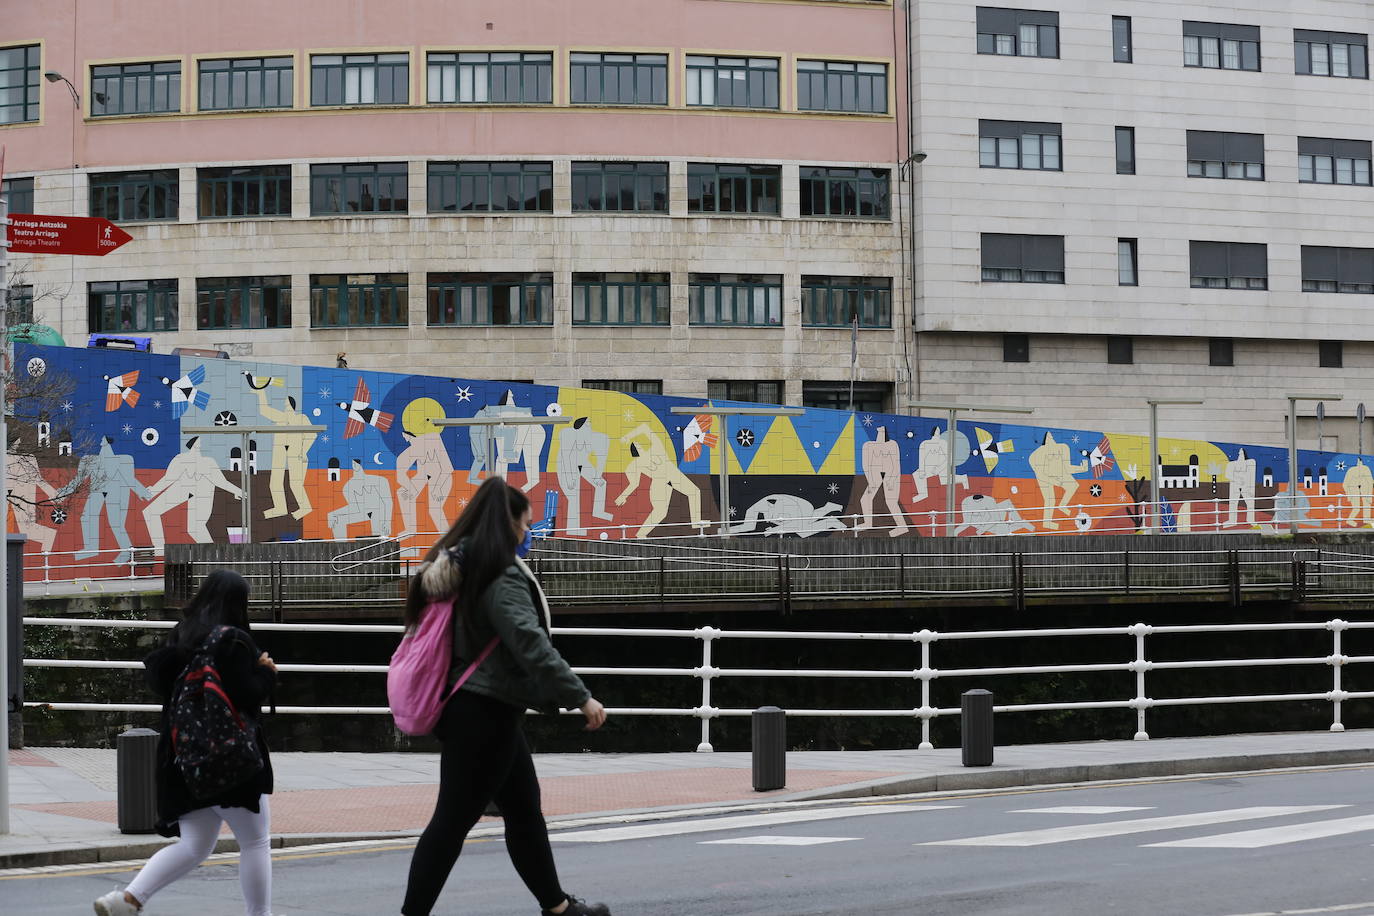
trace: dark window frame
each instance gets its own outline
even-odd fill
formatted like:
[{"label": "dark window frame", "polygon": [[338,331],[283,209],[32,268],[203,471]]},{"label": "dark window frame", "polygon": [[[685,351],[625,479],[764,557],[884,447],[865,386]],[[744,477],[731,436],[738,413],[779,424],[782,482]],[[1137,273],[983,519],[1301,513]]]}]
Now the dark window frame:
[{"label": "dark window frame", "polygon": [[179,215],[179,174],[177,169],[157,169],[140,171],[91,173],[88,179],[89,216],[102,217],[115,222],[176,222]]},{"label": "dark window frame", "polygon": [[1186,130],[1187,177],[1194,178],[1261,181],[1265,180],[1265,158],[1264,135],[1252,133]]},{"label": "dark window frame", "polygon": [[1301,288],[1303,292],[1366,295],[1374,295],[1374,248],[1330,246],[1305,246],[1301,246]]},{"label": "dark window frame", "polygon": [[4,293],[5,299],[4,305],[6,326],[12,328],[21,324],[34,323],[34,288],[32,284],[13,284],[0,291]]},{"label": "dark window frame", "polygon": [[[1267,247],[1264,243],[1248,243],[1190,240],[1190,287],[1197,289],[1268,290]],[[1263,273],[1257,273],[1257,267],[1262,257]]]},{"label": "dark window frame", "polygon": [[[987,7],[976,7],[977,54],[1059,59],[1059,12]],[[1034,36],[1033,46],[1030,39],[1032,32]]]},{"label": "dark window frame", "polygon": [[[1062,124],[1050,122],[1020,122],[979,119],[979,167],[984,168],[1047,171],[1063,171]],[[1051,156],[1051,146],[1054,165],[1046,165]],[[1033,158],[1030,151],[1033,146],[1034,152]]]},{"label": "dark window frame", "polygon": [[671,286],[669,273],[654,273],[574,272],[572,276],[572,302],[571,323],[576,326],[671,326]]},{"label": "dark window frame", "polygon": [[571,165],[571,208],[573,212],[615,212],[665,214],[669,212],[668,164],[664,162],[574,161]]},{"label": "dark window frame", "polygon": [[1022,283],[1064,285],[1065,281],[1064,254],[1064,236],[1051,235],[996,233],[982,233],[981,238],[981,283]]},{"label": "dark window frame", "polygon": [[[90,333],[156,333],[178,330],[179,317],[178,282],[175,278],[148,280],[100,281],[87,283],[88,326]],[[120,326],[108,326],[105,317],[118,314],[127,308],[134,319],[127,327],[120,321],[115,322]]]},{"label": "dark window frame", "polygon": [[887,277],[839,276],[803,275],[801,279],[801,318],[803,327],[822,328],[844,328],[852,326],[854,315],[858,316],[860,329],[884,330],[892,327],[892,279]]},{"label": "dark window frame", "polygon": [[697,214],[780,215],[781,166],[773,165],[699,163],[689,162],[687,166],[688,192],[688,212]]},{"label": "dark window frame", "polygon": [[[1118,286],[1139,287],[1138,244],[1138,238],[1117,238]],[[1129,279],[1124,279],[1125,274],[1123,260],[1123,252],[1129,259]],[[1124,253],[1122,245],[1127,246]]]},{"label": "dark window frame", "polygon": [[580,384],[581,388],[593,390],[612,391],[632,395],[662,396],[663,383],[661,379],[583,379]]},{"label": "dark window frame", "polygon": [[888,67],[886,63],[817,59],[796,60],[797,91],[796,106],[799,111],[815,111],[862,114],[888,114]]},{"label": "dark window frame", "polygon": [[1209,366],[1218,367],[1229,367],[1234,366],[1234,340],[1230,338],[1215,338],[1209,338]]},{"label": "dark window frame", "polygon": [[317,329],[368,327],[408,327],[408,279],[406,273],[377,273],[373,274],[311,274],[310,279],[310,328]]},{"label": "dark window frame", "polygon": [[[802,380],[802,407],[848,411],[851,407],[850,400],[851,382],[845,381]],[[853,398],[852,408],[855,413],[881,414],[891,412],[895,386],[890,382],[856,382],[852,384]]]},{"label": "dark window frame", "polygon": [[90,117],[107,117],[137,115],[177,114],[181,112],[181,86],[182,72],[180,59],[145,62],[90,65]]},{"label": "dark window frame", "polygon": [[[1114,131],[1114,137],[1116,160],[1116,174],[1136,175],[1135,129],[1131,126],[1115,126]],[[1123,158],[1122,151],[1123,140],[1127,146],[1128,158]]]},{"label": "dark window frame", "polygon": [[695,326],[781,328],[783,322],[782,307],[783,275],[692,273],[689,278],[688,310],[689,324]]},{"label": "dark window frame", "polygon": [[[291,313],[291,277],[287,275],[263,276],[214,277],[196,278],[196,327],[200,330],[241,330],[290,328],[292,324]],[[229,319],[236,311],[238,315],[237,322]]]},{"label": "dark window frame", "polygon": [[1030,335],[1019,333],[1003,333],[1002,338],[1002,362],[1007,363],[1030,363]]},{"label": "dark window frame", "polygon": [[[637,106],[666,106],[668,102],[668,54],[570,51],[569,56],[570,87],[569,92],[570,105]],[[614,85],[614,93],[607,93],[608,85]],[[597,92],[588,92],[594,81]],[[629,97],[624,97],[627,86],[629,90]],[[612,94],[620,97],[607,98]]]},{"label": "dark window frame", "polygon": [[799,215],[805,218],[891,220],[891,205],[890,170],[884,169],[815,166],[803,165],[799,169]]},{"label": "dark window frame", "polygon": [[1133,63],[1133,48],[1132,19],[1128,16],[1112,16],[1112,25],[1113,63]]},{"label": "dark window frame", "polygon": [[[1235,70],[1240,71],[1260,72],[1262,68],[1260,27],[1254,26],[1184,20],[1182,24],[1184,59],[1184,66],[1190,68]],[[1227,66],[1229,43],[1235,43],[1235,66]],[[1215,54],[1216,64],[1206,62],[1213,57],[1209,50]]]},{"label": "dark window frame", "polygon": [[[7,92],[17,92],[20,100],[0,105],[0,125],[31,123],[40,120],[41,88],[41,44],[19,44],[0,47],[0,85],[0,94]],[[18,61],[11,61],[12,55]]]},{"label": "dark window frame", "polygon": [[1298,183],[1332,184],[1355,186],[1371,186],[1374,182],[1374,150],[1371,141],[1305,137],[1299,136],[1298,141]]},{"label": "dark window frame", "polygon": [[33,213],[35,179],[30,177],[3,178],[3,189],[7,199],[9,213]]},{"label": "dark window frame", "polygon": [[487,160],[462,160],[449,162],[429,162],[427,168],[427,213],[463,215],[478,213],[553,213],[553,163],[549,161]]},{"label": "dark window frame", "polygon": [[[1295,74],[1334,78],[1369,79],[1368,44],[1368,35],[1363,33],[1343,33],[1294,29],[1294,42]],[[1344,48],[1346,73],[1336,73],[1336,48]],[[1321,67],[1327,72],[1320,72],[1318,59],[1322,60]],[[1321,55],[1313,53],[1321,48]]]},{"label": "dark window frame", "polygon": [[493,272],[431,272],[426,279],[427,327],[442,327],[552,326],[553,322],[553,276],[547,272],[515,273]]},{"label": "dark window frame", "polygon": [[310,212],[312,216],[340,217],[345,216],[407,215],[409,211],[408,188],[408,162],[344,163],[317,163],[310,166]]},{"label": "dark window frame", "polygon": [[1107,363],[1111,365],[1134,365],[1134,340],[1132,336],[1118,335],[1106,337]]},{"label": "dark window frame", "polygon": [[[294,56],[264,56],[263,57],[202,59],[198,61],[198,86],[197,107],[199,111],[219,111],[293,108],[295,99]],[[241,94],[242,102],[235,105],[235,98]],[[224,102],[216,101],[225,95],[229,98]]]},{"label": "dark window frame", "polygon": [[290,165],[262,165],[238,167],[209,167],[197,169],[197,216],[201,220],[247,218],[288,217],[292,216],[292,171]]},{"label": "dark window frame", "polygon": [[549,51],[430,51],[426,58],[426,99],[428,104],[519,106],[532,105],[551,105],[553,101],[553,74],[554,54]]},{"label": "dark window frame", "polygon": [[1343,340],[1319,340],[1318,362],[1319,368],[1343,368]]},{"label": "dark window frame", "polygon": [[[786,383],[782,380],[707,379],[706,398],[712,402],[727,401],[771,405],[783,403]],[[776,391],[776,397],[765,396]]]},{"label": "dark window frame", "polygon": [[[689,54],[686,58],[686,86],[684,92],[685,105],[689,108],[727,108],[757,110],[780,110],[780,79],[781,59],[777,57],[749,57]],[[723,87],[729,89],[728,101],[721,101]],[[705,88],[710,85],[709,101],[703,101]],[[743,91],[743,99],[736,98],[738,91]],[[744,84],[736,88],[735,83]]]},{"label": "dark window frame", "polygon": [[[409,105],[410,57],[409,52],[310,54],[310,107],[400,106]],[[350,99],[349,73],[356,73],[355,98]]]}]

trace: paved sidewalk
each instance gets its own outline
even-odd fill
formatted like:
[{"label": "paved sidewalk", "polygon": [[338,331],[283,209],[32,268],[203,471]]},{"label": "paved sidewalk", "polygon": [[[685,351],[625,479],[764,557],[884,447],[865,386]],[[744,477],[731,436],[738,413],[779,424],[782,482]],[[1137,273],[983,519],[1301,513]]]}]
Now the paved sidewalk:
[{"label": "paved sidewalk", "polygon": [[[964,768],[959,748],[888,751],[794,752],[787,754],[787,787],[772,792],[753,792],[751,755],[739,752],[639,754],[537,755],[546,812],[552,822],[729,806],[927,792],[986,789],[1137,778],[1374,762],[1374,728],[1340,733],[1312,732],[998,747],[991,767]],[[416,835],[428,819],[437,788],[438,755],[386,753],[274,753],[276,790],[271,803],[276,845]],[[11,834],[0,836],[0,869],[141,858],[166,841],[154,835],[124,835],[117,828],[115,751],[102,749],[34,748],[10,752]]]}]

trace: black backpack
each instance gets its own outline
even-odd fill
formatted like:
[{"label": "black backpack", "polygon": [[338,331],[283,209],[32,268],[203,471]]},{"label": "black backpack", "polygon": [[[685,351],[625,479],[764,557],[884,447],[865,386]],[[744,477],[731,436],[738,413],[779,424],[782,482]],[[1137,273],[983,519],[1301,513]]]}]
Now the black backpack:
[{"label": "black backpack", "polygon": [[193,798],[211,799],[249,780],[263,769],[263,760],[255,735],[255,728],[236,707],[215,664],[216,649],[226,640],[234,638],[234,628],[223,625],[216,627],[197,649],[174,687],[169,704],[172,749],[175,762]]}]

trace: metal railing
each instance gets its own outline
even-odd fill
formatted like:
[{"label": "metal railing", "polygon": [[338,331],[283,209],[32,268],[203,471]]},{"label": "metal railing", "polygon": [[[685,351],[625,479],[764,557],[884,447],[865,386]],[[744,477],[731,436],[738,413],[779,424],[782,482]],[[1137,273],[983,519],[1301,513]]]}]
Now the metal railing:
[{"label": "metal railing", "polygon": [[[960,679],[986,685],[988,678],[1098,672],[1132,674],[1135,690],[1088,700],[1010,704],[993,707],[999,713],[1127,709],[1135,711],[1135,740],[1148,740],[1147,713],[1156,708],[1226,704],[1316,701],[1331,703],[1331,731],[1343,731],[1342,704],[1350,700],[1374,698],[1374,691],[1346,691],[1341,684],[1345,668],[1374,662],[1374,656],[1351,656],[1342,653],[1342,635],[1347,631],[1374,630],[1374,623],[1333,619],[1322,622],[1157,626],[1141,623],[1127,626],[944,632],[925,629],[915,633],[721,630],[710,626],[691,629],[631,628],[553,628],[554,636],[689,640],[700,642],[700,663],[691,667],[618,666],[574,666],[576,673],[591,677],[693,679],[699,682],[700,702],[691,708],[621,706],[610,709],[612,715],[685,717],[700,720],[700,751],[711,751],[711,720],[747,716],[769,700],[765,690],[758,690],[758,702],[748,707],[718,707],[712,704],[712,686],[724,680],[886,679],[895,683],[918,682],[912,698],[917,704],[906,708],[790,708],[786,714],[796,717],[882,717],[920,721],[922,750],[931,748],[930,725],[936,718],[959,715],[961,708],[932,706],[932,682]],[[754,668],[720,666],[712,660],[715,645],[734,641],[796,641],[908,643],[918,647],[919,665],[903,669]],[[1056,665],[938,668],[935,658],[942,646],[977,640],[1070,640],[1084,637],[1120,637],[1135,649],[1131,660]],[[1330,691],[1151,698],[1146,681],[1154,673],[1185,670],[1265,669],[1283,667],[1330,668]],[[1160,638],[1200,634],[1273,634],[1275,656],[1154,661],[1147,649]],[[25,617],[25,627],[169,628],[168,621],[41,618]],[[401,634],[399,625],[269,624],[254,625],[265,631]],[[142,703],[48,702],[26,701],[25,707],[54,710],[156,712],[160,706]],[[281,673],[383,675],[386,665],[279,663]],[[141,661],[25,658],[25,668],[138,669]],[[386,715],[387,707],[335,706],[277,706],[281,714]],[[1330,633],[1329,655],[1291,655],[1292,633]]]}]

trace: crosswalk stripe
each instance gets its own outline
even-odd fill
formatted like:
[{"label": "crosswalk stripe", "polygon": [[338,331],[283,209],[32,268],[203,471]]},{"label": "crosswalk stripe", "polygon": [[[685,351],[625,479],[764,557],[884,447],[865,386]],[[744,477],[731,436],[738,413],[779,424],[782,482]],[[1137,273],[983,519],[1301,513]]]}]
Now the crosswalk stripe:
[{"label": "crosswalk stripe", "polygon": [[824,837],[802,836],[772,835],[751,836],[703,841],[699,845],[766,845],[789,846],[810,846],[860,840],[858,837]]},{"label": "crosswalk stripe", "polygon": [[1173,816],[1143,818],[1041,829],[931,842],[916,845],[988,846],[1027,847],[1161,830],[1200,826],[1277,816],[1301,814],[1347,807],[1346,805],[1317,805],[1313,806],[1258,806]]},{"label": "crosswalk stripe", "polygon": [[1204,837],[1148,844],[1153,847],[1254,849],[1358,832],[1374,830],[1374,815],[1361,816],[1250,830]]},{"label": "crosswalk stripe", "polygon": [[1139,811],[1153,810],[1153,806],[1053,806],[1051,807],[1012,810],[1008,813],[1039,814],[1094,815],[1124,813]]},{"label": "crosswalk stripe", "polygon": [[687,821],[660,822],[640,825],[550,833],[550,839],[560,842],[607,842],[770,826],[873,815],[930,811],[962,807],[957,805],[919,805],[877,805],[805,810],[794,810]]}]

